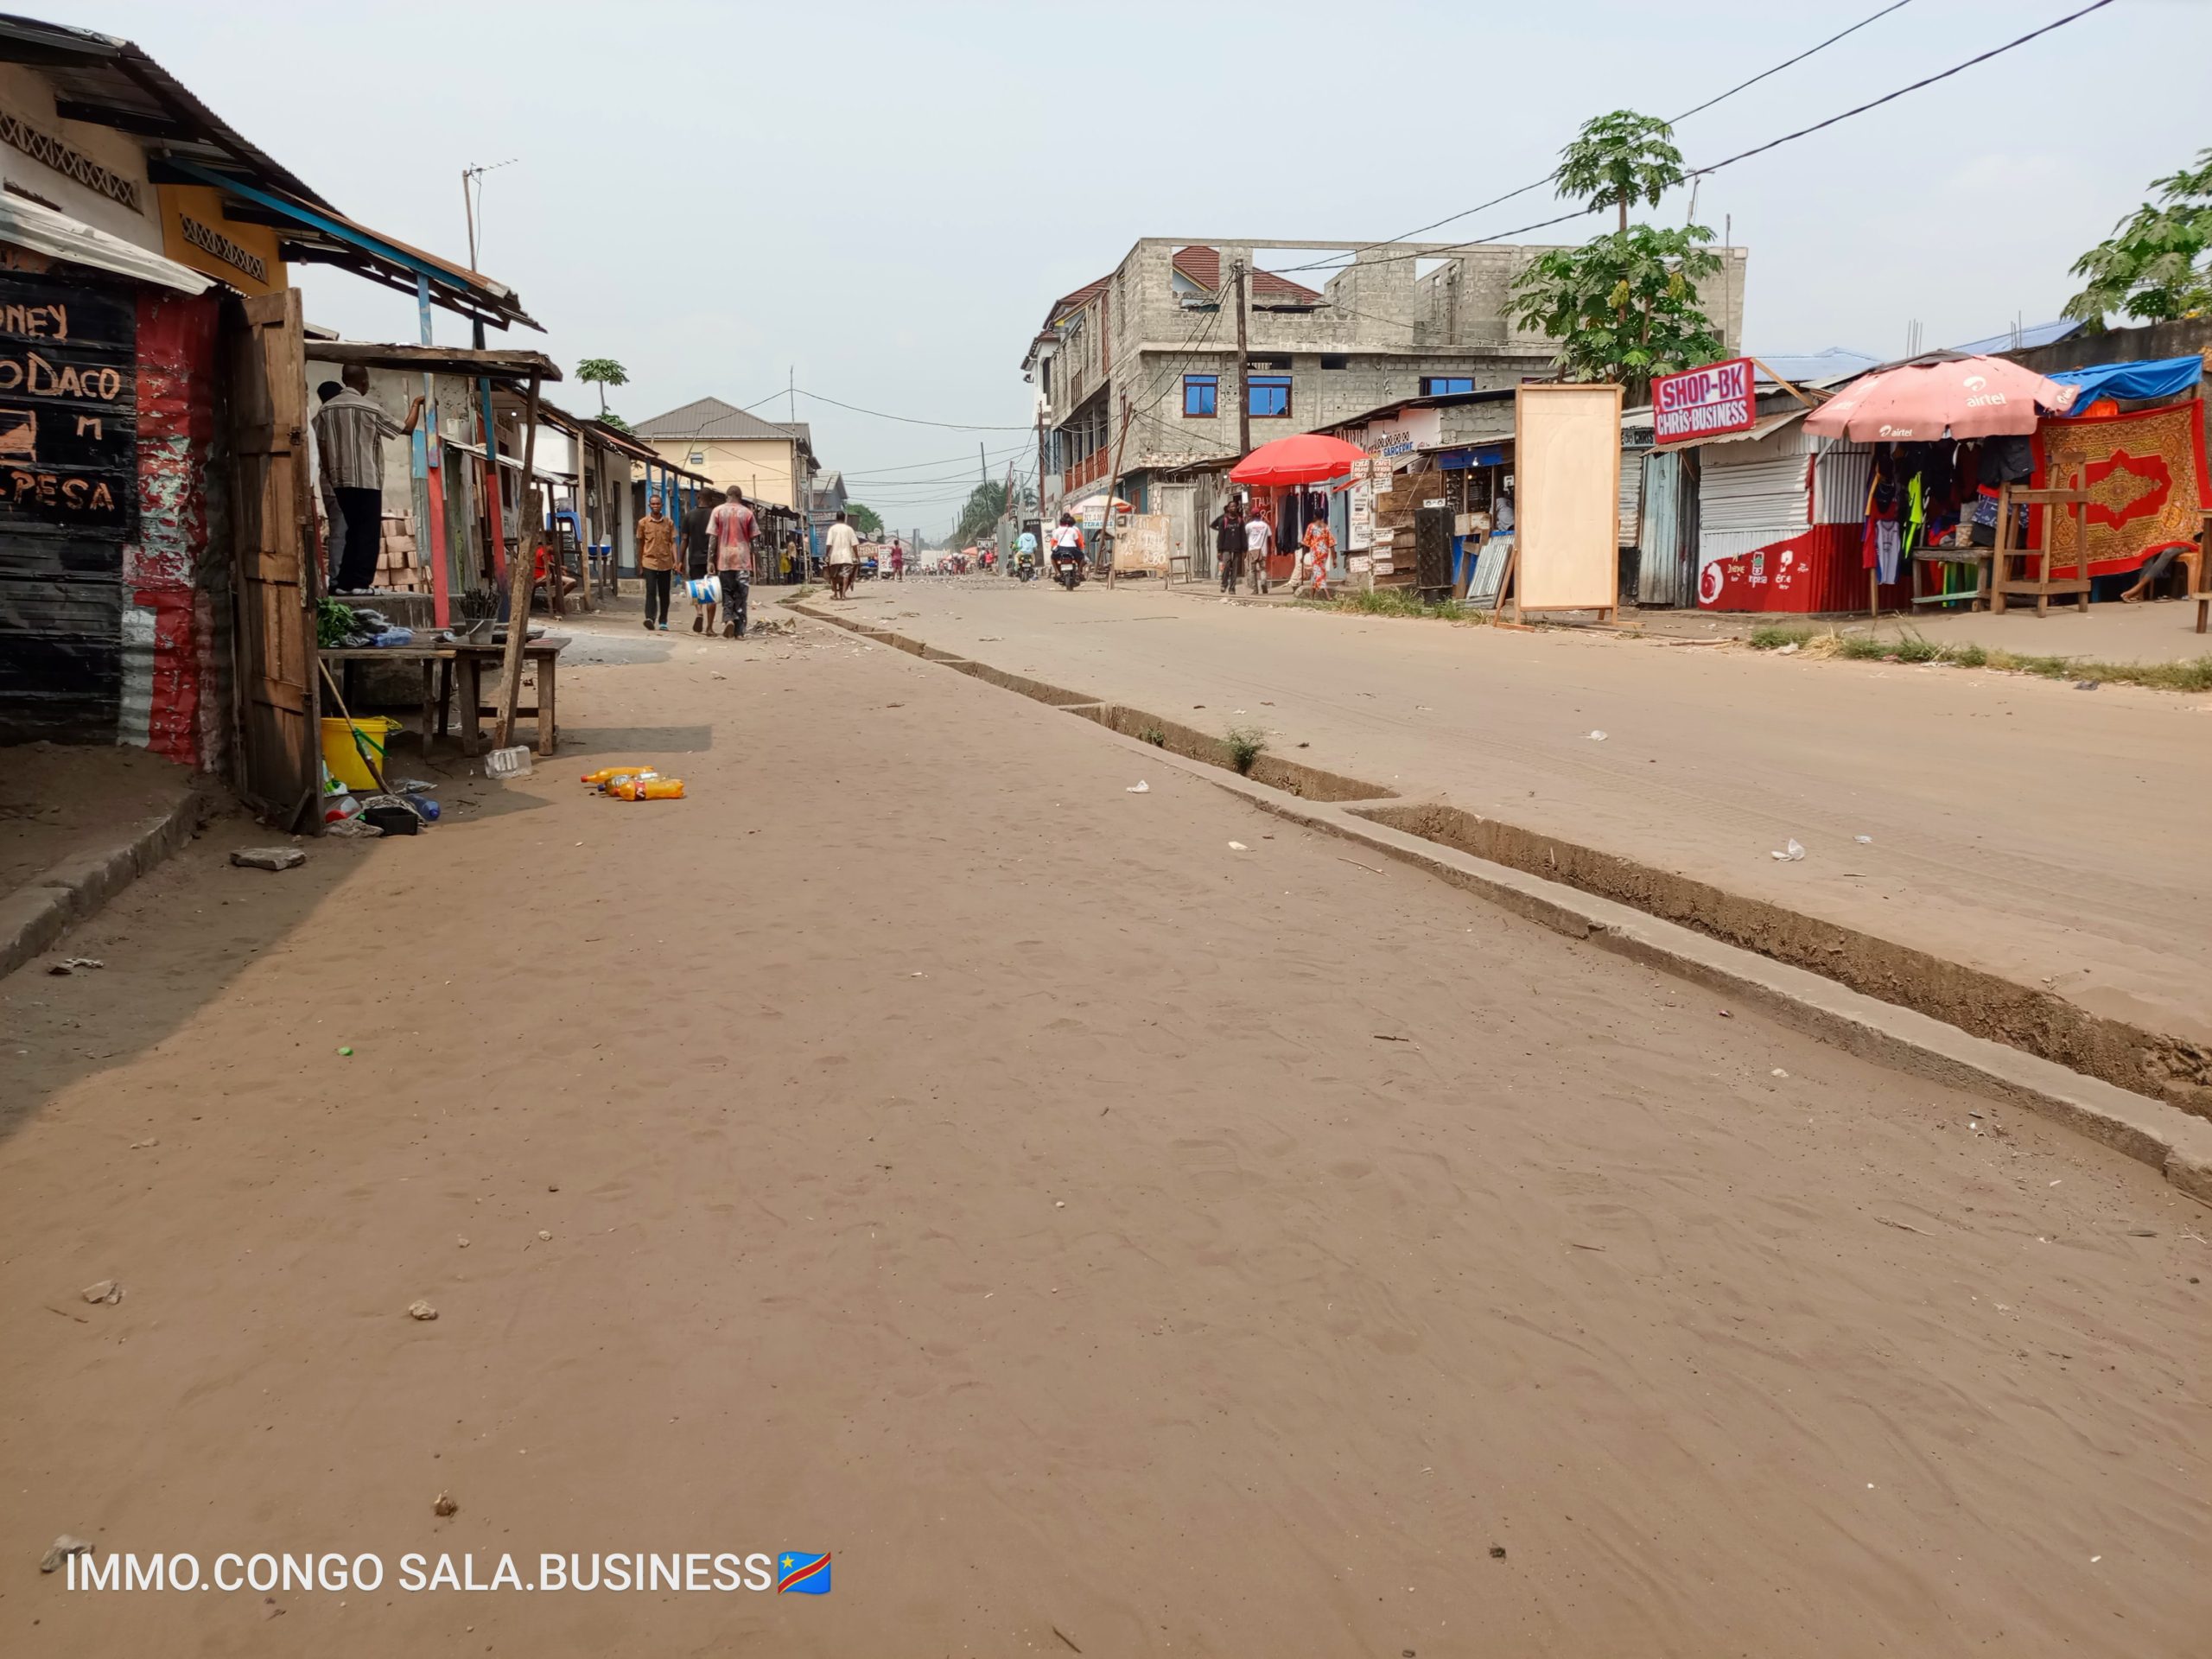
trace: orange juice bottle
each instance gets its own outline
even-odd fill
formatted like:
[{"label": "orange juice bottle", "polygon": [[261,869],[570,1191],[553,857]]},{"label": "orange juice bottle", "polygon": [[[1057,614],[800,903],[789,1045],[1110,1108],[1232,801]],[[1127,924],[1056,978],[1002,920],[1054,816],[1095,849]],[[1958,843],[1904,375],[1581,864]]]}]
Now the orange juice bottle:
[{"label": "orange juice bottle", "polygon": [[679,779],[665,779],[654,774],[646,774],[634,778],[620,780],[610,785],[610,792],[625,800],[637,801],[656,799],[683,798],[685,794],[684,781]]},{"label": "orange juice bottle", "polygon": [[585,785],[605,785],[617,777],[635,774],[646,769],[642,764],[630,764],[603,768],[592,773],[582,775],[579,780]]}]

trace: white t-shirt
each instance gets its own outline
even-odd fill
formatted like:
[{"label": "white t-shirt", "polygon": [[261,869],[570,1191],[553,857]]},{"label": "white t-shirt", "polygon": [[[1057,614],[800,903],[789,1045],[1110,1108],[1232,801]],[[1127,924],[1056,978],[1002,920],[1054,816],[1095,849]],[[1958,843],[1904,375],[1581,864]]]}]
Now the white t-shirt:
[{"label": "white t-shirt", "polygon": [[1056,549],[1066,551],[1078,550],[1081,544],[1081,537],[1078,527],[1072,525],[1058,526],[1053,534],[1053,544]]},{"label": "white t-shirt", "polygon": [[850,524],[832,524],[825,536],[826,563],[841,564],[858,563],[858,537]]},{"label": "white t-shirt", "polygon": [[1247,522],[1244,530],[1248,552],[1255,554],[1264,553],[1270,550],[1273,538],[1272,527],[1262,519],[1255,518]]}]

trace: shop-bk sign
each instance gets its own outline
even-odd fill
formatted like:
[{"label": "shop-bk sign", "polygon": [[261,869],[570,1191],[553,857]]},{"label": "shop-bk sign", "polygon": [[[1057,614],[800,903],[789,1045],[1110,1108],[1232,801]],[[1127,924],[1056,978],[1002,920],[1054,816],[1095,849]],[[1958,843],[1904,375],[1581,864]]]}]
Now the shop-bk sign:
[{"label": "shop-bk sign", "polygon": [[77,283],[10,274],[0,286],[0,524],[39,524],[95,535],[131,534],[136,513],[136,313],[131,298]]},{"label": "shop-bk sign", "polygon": [[1749,429],[1756,418],[1751,359],[1738,358],[1653,378],[1654,441],[1661,445]]}]

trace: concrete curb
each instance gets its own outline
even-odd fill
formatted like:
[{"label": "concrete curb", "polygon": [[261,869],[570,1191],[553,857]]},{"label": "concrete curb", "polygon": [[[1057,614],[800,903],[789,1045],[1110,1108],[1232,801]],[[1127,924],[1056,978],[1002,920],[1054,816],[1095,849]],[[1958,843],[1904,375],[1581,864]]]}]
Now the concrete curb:
[{"label": "concrete curb", "polygon": [[71,856],[41,872],[22,888],[0,899],[0,976],[5,976],[53,947],[73,928],[91,918],[137,879],[150,871],[191,839],[211,814],[213,804],[204,791],[188,788],[164,811],[132,823],[118,841]]},{"label": "concrete curb", "polygon": [[[2002,1043],[1975,1036],[1945,1022],[1623,904],[1426,839],[1362,816],[1353,804],[1300,798],[1116,731],[1090,710],[1046,702],[1100,725],[1108,740],[1154,766],[1167,766],[1222,789],[1273,817],[1330,835],[1417,868],[1554,931],[1713,989],[1851,1053],[2049,1118],[2154,1168],[2181,1192],[2212,1205],[2212,1122]],[[836,617],[816,617],[837,626],[854,626]]]}]

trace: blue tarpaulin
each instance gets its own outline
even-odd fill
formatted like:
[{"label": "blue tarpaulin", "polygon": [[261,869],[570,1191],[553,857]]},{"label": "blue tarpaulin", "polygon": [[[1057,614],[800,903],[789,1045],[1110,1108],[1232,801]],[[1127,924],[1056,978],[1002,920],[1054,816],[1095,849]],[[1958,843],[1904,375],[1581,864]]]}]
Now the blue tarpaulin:
[{"label": "blue tarpaulin", "polygon": [[2202,379],[2202,362],[2198,356],[2118,363],[2050,372],[2048,378],[2081,387],[2072,406],[2075,412],[2083,410],[2098,398],[2149,399],[2175,397],[2186,392]]}]

